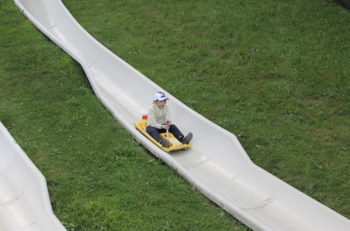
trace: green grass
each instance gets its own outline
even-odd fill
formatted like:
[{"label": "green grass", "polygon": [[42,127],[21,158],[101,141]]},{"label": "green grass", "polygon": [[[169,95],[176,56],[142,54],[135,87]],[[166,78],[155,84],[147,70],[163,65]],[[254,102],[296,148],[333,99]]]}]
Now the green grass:
[{"label": "green grass", "polygon": [[[91,34],[122,58],[198,112],[236,135],[254,162],[273,174],[350,219],[350,49],[349,12],[329,0],[294,1],[258,0],[214,1],[210,0],[192,1],[109,1],[64,0],[70,11]],[[69,230],[244,230],[248,229],[205,198],[165,164],[149,155],[126,131],[121,128],[95,97],[80,66],[38,31],[18,10],[10,0],[0,4],[0,17],[2,24],[0,28],[0,119],[47,178],[51,197],[55,213]]]}]

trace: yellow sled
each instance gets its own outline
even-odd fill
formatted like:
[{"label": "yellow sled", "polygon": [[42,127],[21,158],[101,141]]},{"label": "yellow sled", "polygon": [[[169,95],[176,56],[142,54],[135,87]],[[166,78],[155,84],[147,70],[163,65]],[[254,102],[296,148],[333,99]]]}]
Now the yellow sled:
[{"label": "yellow sled", "polygon": [[170,144],[168,148],[163,147],[163,146],[149,135],[146,130],[147,124],[147,115],[143,115],[141,120],[135,123],[134,124],[137,130],[138,130],[145,136],[160,148],[166,152],[169,152],[178,150],[187,149],[191,147],[191,143],[187,144],[183,144],[178,140],[175,138],[173,134],[169,132],[167,133],[162,133],[160,134],[163,138],[168,140]]}]

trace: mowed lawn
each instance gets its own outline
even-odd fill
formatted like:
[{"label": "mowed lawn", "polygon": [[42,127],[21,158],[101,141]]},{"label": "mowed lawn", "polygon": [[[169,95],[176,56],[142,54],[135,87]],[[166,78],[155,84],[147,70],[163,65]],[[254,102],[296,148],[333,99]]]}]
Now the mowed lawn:
[{"label": "mowed lawn", "polygon": [[[329,207],[350,219],[350,12],[328,0],[293,1],[261,0],[237,0],[159,1],[63,0],[68,8],[81,24],[99,41],[144,74],[198,112],[236,135],[254,162],[268,171]],[[82,231],[109,230],[167,230],[190,231],[201,230],[240,231],[249,229],[208,200],[166,165],[148,153],[115,120],[94,95],[81,67],[64,52],[44,36],[21,14],[12,1],[3,1],[0,6],[0,119],[25,151],[47,178],[52,203],[55,213],[68,230]]]}]

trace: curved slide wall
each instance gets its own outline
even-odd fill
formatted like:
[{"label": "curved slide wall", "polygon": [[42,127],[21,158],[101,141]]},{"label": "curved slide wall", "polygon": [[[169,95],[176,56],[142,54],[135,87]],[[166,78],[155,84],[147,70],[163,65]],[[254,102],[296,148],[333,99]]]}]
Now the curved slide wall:
[{"label": "curved slide wall", "polygon": [[286,230],[315,231],[327,231],[331,230],[344,231],[350,230],[350,221],[344,217],[304,194],[257,166],[252,162],[234,135],[216,125],[189,108],[168,93],[171,102],[169,106],[174,118],[182,118],[174,121],[185,132],[192,130],[195,136],[192,149],[178,152],[173,155],[163,152],[141,134],[134,128],[133,123],[139,120],[141,114],[147,112],[154,93],[162,89],[128,64],[107,49],[86,32],[75,20],[60,0],[14,0],[17,5],[28,18],[34,24],[46,35],[81,64],[96,95],[111,112],[121,125],[126,129],[141,143],[156,156],[172,167],[205,195],[228,212],[254,230],[282,231]]},{"label": "curved slide wall", "polygon": [[0,231],[62,231],[66,230],[53,213],[51,206],[45,179],[41,173],[35,166],[20,147],[16,143],[2,123],[0,121],[0,209]]}]

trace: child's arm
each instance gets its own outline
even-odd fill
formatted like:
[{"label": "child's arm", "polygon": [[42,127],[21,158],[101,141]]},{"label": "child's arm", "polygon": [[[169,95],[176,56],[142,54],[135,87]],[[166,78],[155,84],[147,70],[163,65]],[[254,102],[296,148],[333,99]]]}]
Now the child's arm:
[{"label": "child's arm", "polygon": [[167,122],[167,124],[168,122],[170,127],[171,124],[171,118],[170,111],[167,105],[165,108],[165,119]]}]

